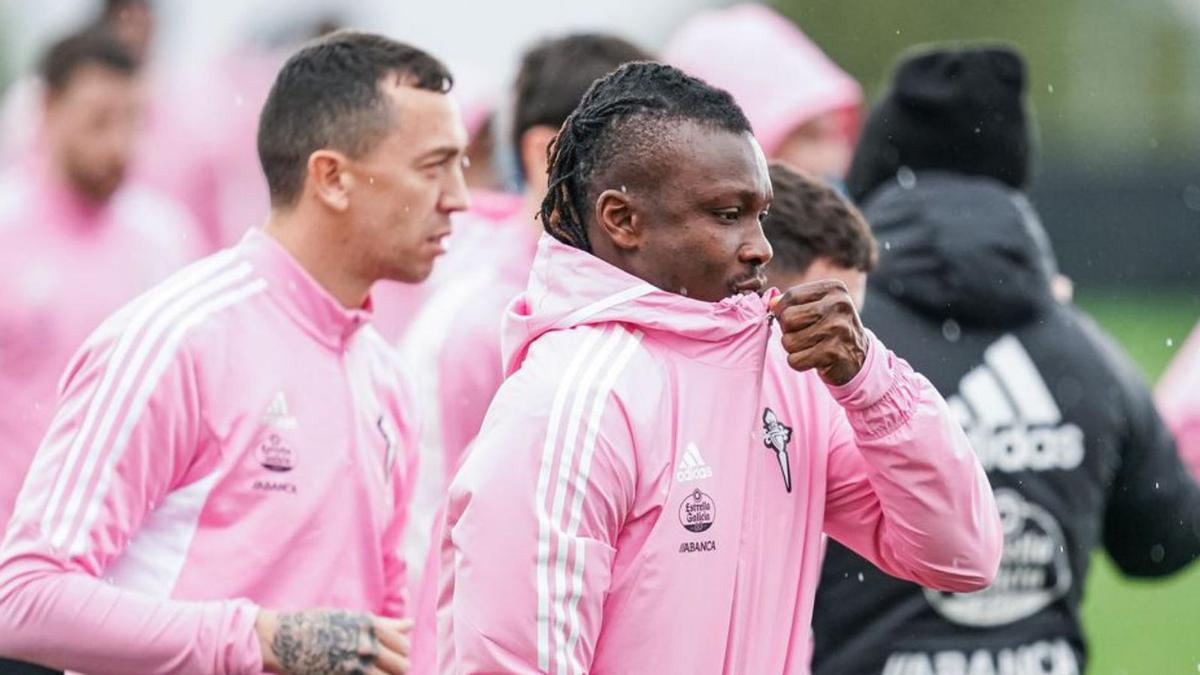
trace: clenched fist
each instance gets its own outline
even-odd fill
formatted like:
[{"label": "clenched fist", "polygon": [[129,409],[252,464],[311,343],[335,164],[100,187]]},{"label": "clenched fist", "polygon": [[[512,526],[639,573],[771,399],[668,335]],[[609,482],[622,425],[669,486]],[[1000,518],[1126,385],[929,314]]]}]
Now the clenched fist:
[{"label": "clenched fist", "polygon": [[857,375],[865,362],[869,343],[851,297],[845,285],[838,280],[823,280],[795,286],[771,302],[771,310],[779,320],[782,331],[782,343],[788,354],[789,366],[798,371],[816,369],[823,380],[830,385],[845,385]]}]

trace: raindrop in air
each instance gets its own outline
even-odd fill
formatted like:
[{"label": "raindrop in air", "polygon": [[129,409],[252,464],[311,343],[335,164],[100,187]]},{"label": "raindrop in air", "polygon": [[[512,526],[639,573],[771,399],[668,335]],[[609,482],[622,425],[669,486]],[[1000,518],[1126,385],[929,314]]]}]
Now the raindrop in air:
[{"label": "raindrop in air", "polygon": [[902,166],[897,172],[896,177],[901,187],[906,190],[911,189],[916,186],[916,177],[914,172],[908,166]]},{"label": "raindrop in air", "polygon": [[955,320],[951,319],[946,319],[942,325],[942,332],[945,339],[950,342],[957,342],[961,337],[961,328]]}]

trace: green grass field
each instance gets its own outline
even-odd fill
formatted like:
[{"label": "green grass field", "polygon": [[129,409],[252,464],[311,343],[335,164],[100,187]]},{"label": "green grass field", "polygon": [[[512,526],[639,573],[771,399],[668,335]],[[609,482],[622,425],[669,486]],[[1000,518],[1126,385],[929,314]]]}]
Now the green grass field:
[{"label": "green grass field", "polygon": [[[1200,564],[1167,580],[1150,582],[1126,580],[1119,575],[1102,552],[1094,557],[1092,572],[1087,586],[1083,612],[1092,652],[1090,675],[1170,675],[1200,672]],[[1156,381],[1179,346],[1200,317],[1200,294],[1160,294],[1155,292],[1081,293],[1077,300],[1110,334],[1117,338],[1138,363],[1150,382]]]}]

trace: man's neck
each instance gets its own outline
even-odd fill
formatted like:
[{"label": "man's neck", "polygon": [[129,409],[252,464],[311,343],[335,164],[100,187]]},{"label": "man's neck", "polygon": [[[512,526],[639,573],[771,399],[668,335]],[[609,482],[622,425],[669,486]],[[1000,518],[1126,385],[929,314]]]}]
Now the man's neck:
[{"label": "man's neck", "polygon": [[351,309],[362,307],[373,282],[360,275],[347,247],[330,235],[331,225],[298,207],[293,210],[287,211],[272,209],[263,231],[282,245],[310,276],[344,307]]}]

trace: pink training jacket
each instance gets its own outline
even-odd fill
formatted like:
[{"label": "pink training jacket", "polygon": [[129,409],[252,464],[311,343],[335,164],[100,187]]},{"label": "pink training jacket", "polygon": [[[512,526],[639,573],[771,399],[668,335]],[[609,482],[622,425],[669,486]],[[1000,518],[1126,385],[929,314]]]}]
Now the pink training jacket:
[{"label": "pink training jacket", "polygon": [[117,313],[92,335],[65,372],[58,412],[25,483],[0,559],[0,654],[87,673],[259,673],[263,667],[254,627],[258,606],[284,610],[334,606],[398,617],[405,612],[403,563],[399,551],[418,433],[393,351],[368,323],[368,311],[343,309],[268,234],[252,229],[238,245],[186,268]]},{"label": "pink training jacket", "polygon": [[105,204],[93,204],[51,174],[45,162],[29,159],[0,178],[0,400],[5,402],[0,408],[0,539],[8,522],[22,481],[54,413],[58,380],[77,348],[105,317],[192,260],[195,247],[193,223],[180,206],[165,197],[133,184],[124,184]]},{"label": "pink training jacket", "polygon": [[790,371],[763,298],[752,294],[709,304],[656,289],[588,254],[543,236],[526,293],[515,301],[506,316],[504,348],[507,378],[490,407],[484,426],[449,491],[438,614],[442,673],[807,673],[810,627],[823,530],[894,575],[937,589],[967,593],[988,586],[999,565],[1002,542],[1000,521],[988,483],[963,433],[932,386],[872,337],[866,364],[852,382],[829,388],[815,374]]},{"label": "pink training jacket", "polygon": [[1160,411],[1175,437],[1180,456],[1189,467],[1194,476],[1200,477],[1200,324],[1197,325],[1174,359],[1158,385],[1156,397]]}]

